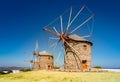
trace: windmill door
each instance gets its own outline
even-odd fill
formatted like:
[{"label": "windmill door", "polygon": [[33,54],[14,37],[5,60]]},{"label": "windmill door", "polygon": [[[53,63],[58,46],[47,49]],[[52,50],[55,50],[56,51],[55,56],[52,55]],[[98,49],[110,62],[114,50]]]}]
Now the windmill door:
[{"label": "windmill door", "polygon": [[48,70],[51,70],[51,66],[49,64],[48,66]]},{"label": "windmill door", "polygon": [[87,60],[82,60],[82,70],[87,69]]}]

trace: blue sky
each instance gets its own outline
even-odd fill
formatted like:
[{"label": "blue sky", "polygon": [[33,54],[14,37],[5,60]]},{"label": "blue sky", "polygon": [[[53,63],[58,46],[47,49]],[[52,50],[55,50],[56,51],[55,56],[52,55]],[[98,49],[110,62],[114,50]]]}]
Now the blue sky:
[{"label": "blue sky", "polygon": [[120,22],[119,24],[120,18],[120,4],[119,6],[120,1],[118,0],[90,0],[3,0],[5,1],[0,1],[0,66],[29,66],[28,62],[24,62],[24,60],[28,60],[30,57],[30,55],[25,55],[24,52],[32,52],[34,51],[36,39],[40,40],[39,41],[39,51],[45,50],[46,49],[46,45],[44,37],[45,35],[42,29],[42,27],[48,24],[49,23],[61,14],[67,9],[71,6],[78,6],[84,4],[86,4],[89,9],[95,14],[95,18],[94,30],[93,35],[90,40],[92,41],[94,45],[92,47],[92,61],[93,65],[99,65],[105,67],[120,67],[120,63],[119,65],[120,59],[120,40],[119,36],[120,32],[119,33],[120,27]]}]

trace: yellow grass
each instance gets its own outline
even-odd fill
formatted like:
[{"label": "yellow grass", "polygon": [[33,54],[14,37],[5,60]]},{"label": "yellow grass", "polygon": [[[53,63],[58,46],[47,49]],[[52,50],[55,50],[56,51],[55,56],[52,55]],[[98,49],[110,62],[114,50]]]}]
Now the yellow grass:
[{"label": "yellow grass", "polygon": [[45,71],[32,71],[30,72],[23,72],[15,74],[4,75],[0,75],[0,82],[120,82],[120,73],[104,72],[61,72]]}]

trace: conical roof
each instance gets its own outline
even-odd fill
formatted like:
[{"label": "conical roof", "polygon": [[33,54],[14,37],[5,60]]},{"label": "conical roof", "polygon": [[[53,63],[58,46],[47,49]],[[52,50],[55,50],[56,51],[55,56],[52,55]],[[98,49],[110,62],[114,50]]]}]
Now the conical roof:
[{"label": "conical roof", "polygon": [[74,34],[69,36],[68,37],[76,41],[89,43],[92,45],[92,42],[89,41],[84,38],[77,35],[78,34]]},{"label": "conical roof", "polygon": [[38,53],[40,54],[38,55],[47,55],[54,56],[52,54],[47,52],[48,51],[43,51]]},{"label": "conical roof", "polygon": [[87,41],[85,38],[81,37],[76,34],[72,34],[74,35],[71,35],[68,37],[74,40],[83,41]]}]

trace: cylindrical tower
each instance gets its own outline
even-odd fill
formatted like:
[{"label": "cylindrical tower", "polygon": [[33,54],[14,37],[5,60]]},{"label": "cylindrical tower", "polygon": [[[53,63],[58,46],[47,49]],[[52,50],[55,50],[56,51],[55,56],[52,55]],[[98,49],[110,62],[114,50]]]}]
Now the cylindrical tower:
[{"label": "cylindrical tower", "polygon": [[72,71],[81,70],[87,69],[90,70],[91,68],[91,49],[92,43],[83,38],[78,36],[79,35],[72,35],[68,37],[73,38],[71,40],[67,41],[69,44],[69,45],[65,43],[64,45],[65,47],[65,52],[67,53],[65,53],[64,68],[67,70],[74,70]]},{"label": "cylindrical tower", "polygon": [[54,61],[53,56],[52,54],[45,51],[42,52],[39,52],[40,58],[39,60],[40,64],[40,69],[43,70],[49,70],[53,69],[54,64],[53,63],[53,59]]}]

